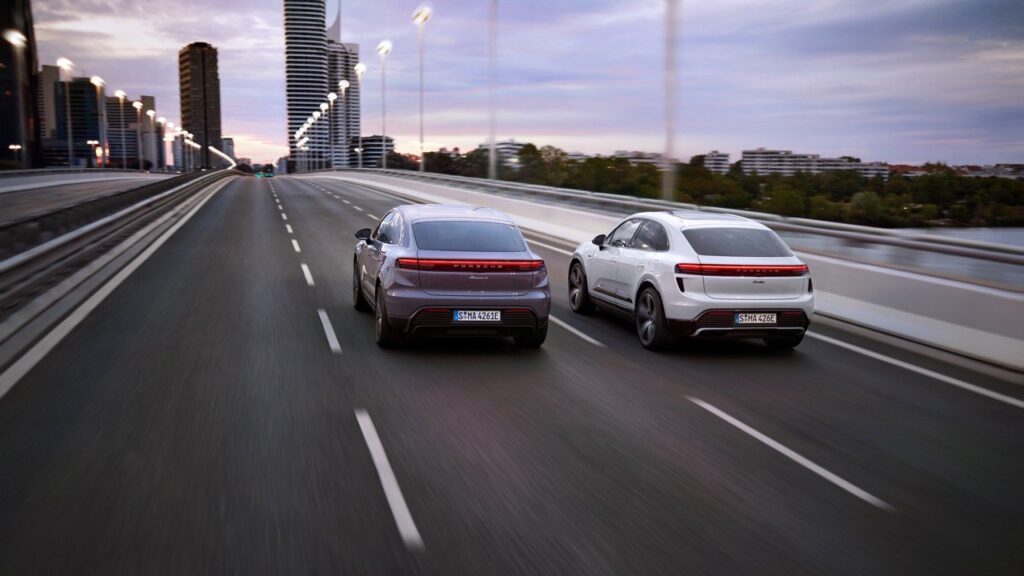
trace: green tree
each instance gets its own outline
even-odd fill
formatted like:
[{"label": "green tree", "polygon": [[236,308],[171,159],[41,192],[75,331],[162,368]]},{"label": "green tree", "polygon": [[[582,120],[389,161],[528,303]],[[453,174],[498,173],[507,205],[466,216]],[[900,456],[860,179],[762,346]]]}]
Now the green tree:
[{"label": "green tree", "polygon": [[804,216],[806,213],[806,197],[798,190],[788,185],[777,185],[772,188],[770,198],[766,199],[763,206],[769,212],[786,216]]}]

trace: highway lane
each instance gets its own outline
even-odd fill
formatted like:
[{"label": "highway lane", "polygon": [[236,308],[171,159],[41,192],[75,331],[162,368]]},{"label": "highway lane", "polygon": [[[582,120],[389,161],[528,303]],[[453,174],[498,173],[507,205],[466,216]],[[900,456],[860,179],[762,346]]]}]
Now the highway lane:
[{"label": "highway lane", "polygon": [[0,193],[0,225],[48,213],[75,205],[85,201],[142,186],[156,181],[158,179],[150,176],[141,176],[130,178],[120,177],[116,179],[63,184],[59,183],[22,190],[18,190]]},{"label": "highway lane", "polygon": [[[108,571],[427,573],[780,573],[1015,573],[1020,565],[1021,411],[814,340],[793,355],[769,355],[756,346],[698,347],[659,356],[640,350],[627,325],[604,317],[576,318],[565,307],[565,256],[540,248],[551,269],[558,317],[609,347],[601,348],[557,326],[541,351],[520,351],[507,342],[424,343],[396,352],[379,350],[372,342],[372,318],[352,310],[348,293],[354,230],[371,224],[396,201],[358,188],[279,177],[271,180],[242,179],[226,187],[0,402],[0,483],[0,573]],[[403,545],[355,416],[358,408],[371,416],[425,546],[421,552]],[[896,510],[882,510],[839,488],[691,402],[689,396],[705,400],[888,503]],[[317,311],[330,319],[340,351],[332,351]]]}]

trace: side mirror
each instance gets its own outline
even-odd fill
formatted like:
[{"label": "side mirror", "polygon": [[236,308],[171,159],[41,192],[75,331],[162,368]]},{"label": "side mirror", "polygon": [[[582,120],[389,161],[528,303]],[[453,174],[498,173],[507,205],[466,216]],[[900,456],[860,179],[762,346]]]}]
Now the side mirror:
[{"label": "side mirror", "polygon": [[359,240],[367,241],[370,239],[372,232],[370,228],[359,229],[355,234],[355,237]]},{"label": "side mirror", "polygon": [[594,237],[592,241],[592,243],[596,245],[601,246],[603,245],[606,239],[606,235],[605,234],[601,234],[599,235]]}]

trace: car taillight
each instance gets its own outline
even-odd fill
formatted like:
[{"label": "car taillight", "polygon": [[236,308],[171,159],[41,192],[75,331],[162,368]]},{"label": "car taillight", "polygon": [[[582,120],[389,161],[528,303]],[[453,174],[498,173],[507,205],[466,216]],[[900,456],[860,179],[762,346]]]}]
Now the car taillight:
[{"label": "car taillight", "polygon": [[426,271],[459,272],[524,272],[542,270],[544,266],[544,260],[483,260],[399,258],[396,263],[398,268]]},{"label": "car taillight", "polygon": [[676,273],[683,274],[709,276],[730,276],[735,277],[739,276],[760,277],[768,276],[777,277],[803,276],[808,274],[808,268],[806,264],[792,265],[763,265],[703,264],[681,263],[676,265]]}]

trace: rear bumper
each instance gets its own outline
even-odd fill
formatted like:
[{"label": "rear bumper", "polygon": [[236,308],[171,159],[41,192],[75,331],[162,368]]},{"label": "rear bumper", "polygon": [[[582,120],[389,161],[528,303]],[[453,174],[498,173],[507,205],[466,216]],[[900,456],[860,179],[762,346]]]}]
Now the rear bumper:
[{"label": "rear bumper", "polygon": [[810,319],[802,308],[762,308],[756,312],[776,313],[776,323],[772,325],[746,325],[738,326],[734,324],[735,313],[752,312],[751,308],[746,309],[714,309],[705,311],[692,321],[669,320],[669,323],[675,333],[689,338],[712,339],[753,338],[784,338],[802,335],[809,328]]},{"label": "rear bumper", "polygon": [[[405,334],[428,336],[513,336],[528,335],[547,325],[550,308],[550,293],[545,290],[535,290],[521,296],[498,297],[477,295],[453,297],[432,295],[423,292],[404,290],[389,290],[385,297],[390,323],[397,330]],[[501,310],[503,319],[499,322],[454,322],[453,310]]]}]

